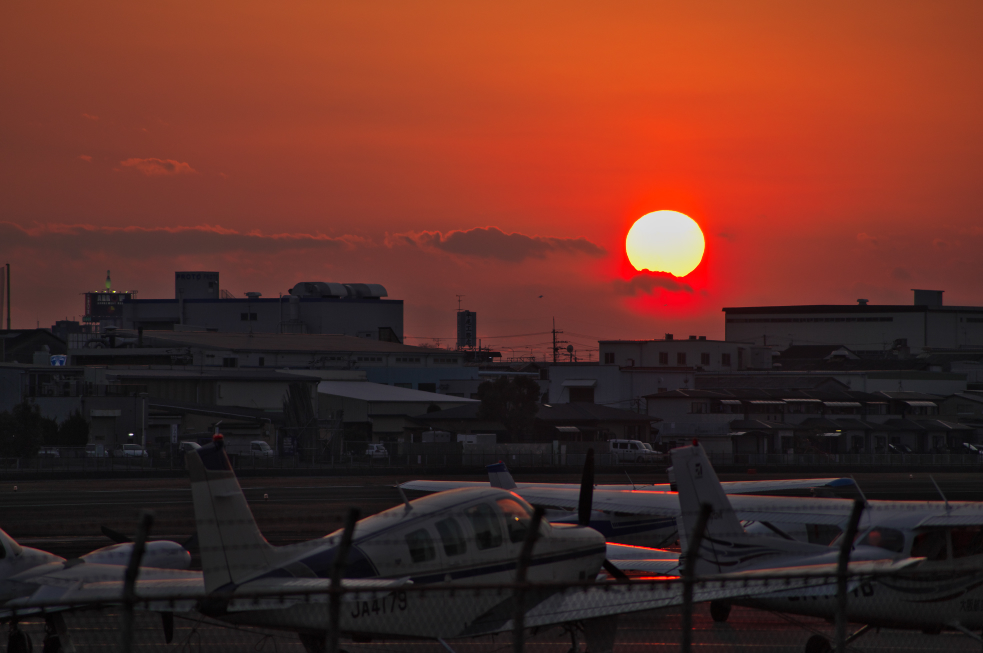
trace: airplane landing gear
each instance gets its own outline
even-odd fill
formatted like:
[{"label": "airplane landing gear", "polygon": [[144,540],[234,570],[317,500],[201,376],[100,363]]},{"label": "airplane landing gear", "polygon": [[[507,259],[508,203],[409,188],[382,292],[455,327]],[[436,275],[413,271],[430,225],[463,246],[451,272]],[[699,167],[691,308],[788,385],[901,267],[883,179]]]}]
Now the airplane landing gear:
[{"label": "airplane landing gear", "polygon": [[726,622],[731,611],[731,604],[726,601],[716,600],[710,602],[710,613],[714,622],[718,623],[722,623]]},{"label": "airplane landing gear", "polygon": [[[821,635],[813,635],[807,641],[805,648],[805,653],[830,653],[833,649],[829,640],[825,637]],[[845,643],[848,645],[865,634],[873,628],[869,625],[865,625],[847,637]]]},{"label": "airplane landing gear", "polygon": [[827,638],[821,635],[812,635],[807,641],[805,648],[805,653],[830,653],[832,650],[831,644]]}]

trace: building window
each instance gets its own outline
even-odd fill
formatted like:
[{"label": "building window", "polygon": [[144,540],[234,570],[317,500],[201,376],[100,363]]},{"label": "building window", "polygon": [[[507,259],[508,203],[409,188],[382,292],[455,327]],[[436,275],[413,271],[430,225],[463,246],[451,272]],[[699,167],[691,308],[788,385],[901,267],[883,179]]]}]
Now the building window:
[{"label": "building window", "polygon": [[615,360],[615,354],[612,352],[606,352],[604,355],[604,363],[607,364],[614,364]]},{"label": "building window", "polygon": [[257,313],[241,313],[240,316],[241,321],[257,321]]},{"label": "building window", "polygon": [[731,364],[731,354],[729,353],[723,353],[721,356],[721,364],[724,366],[730,366]]},{"label": "building window", "polygon": [[677,354],[677,364],[680,365],[686,365],[686,353],[684,352],[680,352],[678,353]]},{"label": "building window", "polygon": [[437,388],[436,387],[436,383],[419,383],[417,387],[418,390],[426,392],[436,393]]},{"label": "building window", "polygon": [[662,365],[668,365],[669,363],[669,356],[667,352],[660,352],[659,355],[659,364]]},{"label": "building window", "polygon": [[258,360],[258,365],[262,367],[263,366],[265,366],[265,358],[263,357],[259,357]]},{"label": "building window", "polygon": [[693,402],[691,405],[691,413],[698,414],[702,414],[707,412],[707,405],[702,402]]},{"label": "building window", "polygon": [[238,367],[238,357],[224,357],[223,360],[223,367],[230,368],[234,368]]},{"label": "building window", "polygon": [[706,366],[710,364],[710,354],[708,353],[702,353],[701,356],[701,365],[702,365]]}]

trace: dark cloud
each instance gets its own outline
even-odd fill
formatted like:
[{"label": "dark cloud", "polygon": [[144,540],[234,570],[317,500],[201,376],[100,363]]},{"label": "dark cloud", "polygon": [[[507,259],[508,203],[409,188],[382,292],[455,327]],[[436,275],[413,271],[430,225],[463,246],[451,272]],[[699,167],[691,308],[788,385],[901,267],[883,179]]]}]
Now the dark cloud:
[{"label": "dark cloud", "polygon": [[718,233],[718,237],[729,242],[735,242],[737,238],[735,234],[731,232],[722,232]]},{"label": "dark cloud", "polygon": [[219,226],[205,225],[182,227],[103,227],[88,225],[50,224],[27,228],[8,222],[0,222],[0,241],[9,249],[24,248],[55,255],[79,258],[101,252],[119,258],[144,258],[204,254],[217,254],[240,251],[263,253],[273,253],[290,250],[315,249],[339,250],[369,244],[367,240],[356,236],[332,237],[320,234],[291,233],[277,234],[263,234],[257,231],[243,233]]},{"label": "dark cloud", "polygon": [[693,293],[693,289],[690,285],[683,283],[668,273],[654,273],[644,272],[638,274],[629,280],[615,279],[612,283],[614,292],[619,295],[634,296],[640,293],[652,294],[656,287],[671,291]]},{"label": "dark cloud", "polygon": [[452,254],[497,259],[512,262],[518,262],[530,258],[542,259],[548,255],[558,253],[579,254],[595,257],[602,257],[607,252],[604,248],[584,238],[562,238],[531,236],[519,233],[506,233],[495,227],[482,227],[461,231],[450,231],[445,234],[437,231],[397,234],[390,236],[388,240],[390,245],[405,244],[425,248],[438,249]]},{"label": "dark cloud", "polygon": [[863,244],[878,245],[878,239],[864,232],[860,232],[862,233],[858,233],[856,237],[857,241]]},{"label": "dark cloud", "polygon": [[902,281],[908,281],[912,278],[908,270],[902,267],[897,267],[893,269],[891,274],[893,278]]},{"label": "dark cloud", "polygon": [[120,162],[121,166],[132,168],[142,173],[147,176],[171,176],[198,173],[186,162],[181,162],[171,159],[147,158],[131,158]]}]

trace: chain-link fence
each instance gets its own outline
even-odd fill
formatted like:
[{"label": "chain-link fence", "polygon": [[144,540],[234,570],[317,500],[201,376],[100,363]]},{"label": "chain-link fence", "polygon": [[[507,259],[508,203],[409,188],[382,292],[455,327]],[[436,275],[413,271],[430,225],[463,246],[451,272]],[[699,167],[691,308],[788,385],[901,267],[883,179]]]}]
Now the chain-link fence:
[{"label": "chain-link fence", "polygon": [[[7,617],[16,617],[16,629],[45,651],[60,650],[91,651],[319,651],[331,649],[353,651],[593,651],[679,650],[683,644],[685,623],[691,623],[691,648],[703,651],[825,651],[835,647],[836,576],[776,575],[737,579],[704,579],[695,581],[693,607],[682,606],[683,579],[638,579],[627,582],[536,583],[499,585],[408,585],[380,590],[344,589],[338,592],[269,591],[227,596],[222,594],[173,596],[165,600],[134,599],[131,613],[124,599],[22,605]],[[912,572],[850,575],[847,586],[847,646],[852,650],[978,651],[983,620],[983,573],[973,568],[945,575]],[[332,609],[338,611],[338,642],[331,637]],[[520,604],[526,627],[519,633],[514,629]],[[892,623],[894,628],[865,628],[866,624]],[[14,635],[8,651],[23,651],[16,644]]]}]

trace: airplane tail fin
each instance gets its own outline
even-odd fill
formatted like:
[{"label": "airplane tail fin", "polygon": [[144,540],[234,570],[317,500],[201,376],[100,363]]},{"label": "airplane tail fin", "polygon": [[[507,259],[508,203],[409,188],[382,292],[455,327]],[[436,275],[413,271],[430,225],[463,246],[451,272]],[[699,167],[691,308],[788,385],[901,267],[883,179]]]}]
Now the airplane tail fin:
[{"label": "airplane tail fin", "polygon": [[275,560],[275,548],[266,541],[256,523],[226,454],[221,436],[217,436],[213,443],[186,453],[186,463],[190,474],[194,509],[206,592],[211,592],[231,584],[237,584],[272,566]]},{"label": "airplane tail fin", "polygon": [[695,445],[673,449],[671,455],[677,484],[683,529],[681,541],[688,542],[692,537],[703,504],[709,504],[711,511],[704,534],[696,567],[696,574],[713,574],[735,571],[751,558],[752,552],[766,548],[746,534],[702,447]]},{"label": "airplane tail fin", "polygon": [[490,485],[493,487],[509,490],[516,488],[516,484],[505,464],[506,463],[500,462],[492,464],[486,466],[486,470],[488,474]]}]

